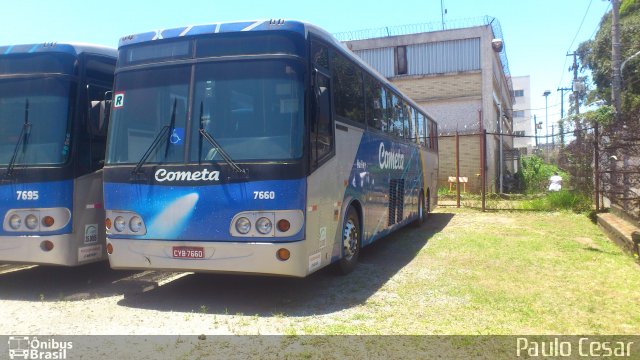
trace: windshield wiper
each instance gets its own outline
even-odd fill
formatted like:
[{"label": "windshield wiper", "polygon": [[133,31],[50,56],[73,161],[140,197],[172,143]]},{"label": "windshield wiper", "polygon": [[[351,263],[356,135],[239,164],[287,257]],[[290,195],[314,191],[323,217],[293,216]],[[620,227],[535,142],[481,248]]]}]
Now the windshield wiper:
[{"label": "windshield wiper", "polygon": [[17,160],[18,152],[21,142],[23,146],[22,152],[24,153],[26,151],[27,141],[30,134],[32,124],[29,121],[29,99],[26,99],[25,108],[24,122],[17,142],[15,146],[13,154],[7,168],[6,178],[10,178],[13,174],[14,167]]},{"label": "windshield wiper", "polygon": [[[213,146],[221,156],[223,159],[235,172],[245,174],[245,169],[240,168],[238,165],[228,154],[222,147],[213,137],[213,136],[204,129],[203,112],[203,102],[201,102],[200,107],[200,123],[199,132],[202,138],[203,138]],[[201,152],[201,142],[200,144],[200,154]]]},{"label": "windshield wiper", "polygon": [[177,98],[176,98],[173,105],[172,114],[169,125],[163,126],[158,133],[153,141],[147,149],[132,171],[131,173],[132,177],[133,177],[139,173],[142,166],[147,160],[148,158],[161,142],[164,136],[167,136],[167,141],[165,151],[165,158],[167,157],[170,144],[170,140],[171,134],[175,125],[176,112]]},{"label": "windshield wiper", "polygon": [[239,167],[237,163],[226,153],[218,142],[204,129],[200,127],[199,131],[202,137],[214,147],[218,150],[218,152],[221,156],[229,165],[235,172],[240,173],[245,173],[245,170]]}]

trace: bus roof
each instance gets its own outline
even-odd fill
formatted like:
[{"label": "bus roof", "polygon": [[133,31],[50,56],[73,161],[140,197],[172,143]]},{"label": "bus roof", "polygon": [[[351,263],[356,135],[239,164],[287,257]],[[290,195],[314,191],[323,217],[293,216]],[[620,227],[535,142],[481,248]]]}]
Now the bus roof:
[{"label": "bus roof", "polygon": [[209,34],[226,33],[252,31],[265,31],[282,30],[296,32],[300,33],[304,35],[306,23],[300,21],[279,19],[281,20],[255,20],[245,21],[223,22],[199,25],[186,26],[175,28],[158,30],[126,36],[122,37],[119,42],[119,47],[155,40],[195,36]]},{"label": "bus roof", "polygon": [[78,56],[83,53],[89,53],[113,57],[117,57],[117,49],[99,45],[78,43],[58,43],[52,42],[50,43],[26,44],[0,46],[0,55],[38,53],[50,53],[52,52],[65,53]]}]

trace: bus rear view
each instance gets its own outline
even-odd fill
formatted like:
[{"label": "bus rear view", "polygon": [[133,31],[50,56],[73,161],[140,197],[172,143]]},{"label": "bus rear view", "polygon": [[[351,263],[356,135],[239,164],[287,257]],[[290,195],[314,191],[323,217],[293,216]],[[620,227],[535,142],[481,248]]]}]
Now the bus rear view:
[{"label": "bus rear view", "polygon": [[0,211],[3,221],[0,231],[0,262],[61,265],[73,266],[105,259],[103,222],[104,212],[102,202],[102,173],[106,136],[105,95],[111,90],[115,63],[115,50],[98,46],[46,43],[0,47],[0,184]]}]

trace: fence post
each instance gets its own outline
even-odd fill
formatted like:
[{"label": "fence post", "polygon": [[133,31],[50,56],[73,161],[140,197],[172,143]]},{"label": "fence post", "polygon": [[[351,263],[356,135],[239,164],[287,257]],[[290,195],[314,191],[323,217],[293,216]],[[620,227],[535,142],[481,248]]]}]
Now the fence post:
[{"label": "fence post", "polygon": [[595,205],[596,211],[600,211],[600,184],[599,173],[600,175],[599,166],[599,127],[597,122],[594,127],[594,175]]},{"label": "fence post", "polygon": [[480,153],[481,163],[481,184],[482,206],[482,211],[485,212],[486,210],[486,171],[485,173],[486,165],[486,135],[487,133],[485,128],[480,135],[480,149],[481,155]]},{"label": "fence post", "polygon": [[456,162],[456,190],[457,208],[460,208],[460,175],[459,170],[460,172],[459,165],[459,134],[457,130],[456,129],[455,140],[455,154],[456,154],[455,158]]}]

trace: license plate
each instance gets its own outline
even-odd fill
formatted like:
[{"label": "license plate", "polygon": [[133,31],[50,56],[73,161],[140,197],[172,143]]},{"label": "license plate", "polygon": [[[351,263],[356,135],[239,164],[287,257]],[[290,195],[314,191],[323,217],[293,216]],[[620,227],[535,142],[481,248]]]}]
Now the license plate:
[{"label": "license plate", "polygon": [[178,246],[174,246],[172,249],[173,258],[194,259],[200,259],[204,258],[204,247],[194,247]]}]

